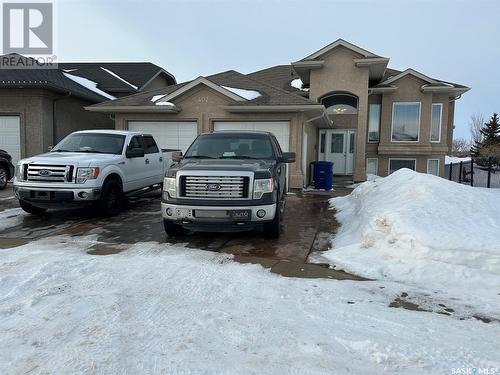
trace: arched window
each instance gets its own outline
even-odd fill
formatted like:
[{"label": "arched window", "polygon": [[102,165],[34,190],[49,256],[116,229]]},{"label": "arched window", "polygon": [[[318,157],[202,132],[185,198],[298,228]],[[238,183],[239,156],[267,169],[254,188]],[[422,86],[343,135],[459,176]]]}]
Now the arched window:
[{"label": "arched window", "polygon": [[320,101],[326,108],[328,114],[356,114],[358,111],[358,100],[356,96],[348,94],[342,93],[332,94],[325,97]]}]

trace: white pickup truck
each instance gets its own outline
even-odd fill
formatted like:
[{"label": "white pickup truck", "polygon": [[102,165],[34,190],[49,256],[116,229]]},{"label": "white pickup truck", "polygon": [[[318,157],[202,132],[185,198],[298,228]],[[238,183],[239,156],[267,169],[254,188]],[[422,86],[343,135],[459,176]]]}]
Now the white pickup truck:
[{"label": "white pickup truck", "polygon": [[166,169],[171,165],[171,153],[162,151],[151,135],[128,131],[104,130],[87,130],[72,133],[55,146],[48,153],[20,160],[16,167],[16,174],[14,182],[14,192],[23,210],[33,214],[42,214],[49,208],[57,208],[78,205],[94,205],[105,215],[115,215],[120,211],[125,197],[136,193],[140,193],[161,187]]}]

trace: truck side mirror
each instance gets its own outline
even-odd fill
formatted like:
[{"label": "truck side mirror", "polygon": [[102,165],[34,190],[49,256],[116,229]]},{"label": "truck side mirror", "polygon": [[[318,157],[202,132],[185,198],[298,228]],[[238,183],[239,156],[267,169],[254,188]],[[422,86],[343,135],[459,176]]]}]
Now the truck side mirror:
[{"label": "truck side mirror", "polygon": [[296,153],[294,152],[283,152],[281,157],[280,157],[278,161],[281,163],[294,163],[296,160]]},{"label": "truck side mirror", "polygon": [[133,148],[131,149],[127,149],[126,153],[126,157],[129,158],[133,158],[144,157],[144,149],[140,148]]},{"label": "truck side mirror", "polygon": [[176,151],[172,152],[172,161],[174,162],[178,162],[182,159],[183,153],[180,151]]}]

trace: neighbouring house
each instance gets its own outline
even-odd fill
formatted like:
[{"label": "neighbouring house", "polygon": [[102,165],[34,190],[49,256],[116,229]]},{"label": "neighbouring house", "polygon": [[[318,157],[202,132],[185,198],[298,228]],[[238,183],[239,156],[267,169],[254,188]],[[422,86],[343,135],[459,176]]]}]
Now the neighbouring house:
[{"label": "neighbouring house", "polygon": [[364,181],[368,173],[384,176],[400,168],[406,167],[416,171],[444,175],[444,157],[451,147],[455,101],[470,88],[465,86],[431,78],[412,69],[401,71],[387,68],[389,59],[377,55],[340,39],[297,62],[273,67],[245,75],[232,70],[159,89],[140,93],[86,107],[90,112],[114,114],[116,128],[144,131],[155,135],[163,147],[185,150],[198,134],[211,131],[247,129],[270,131],[275,134],[283,150],[296,152],[298,161],[289,168],[289,187],[301,188],[310,182],[310,163],[317,160],[334,161],[334,174],[352,176],[353,181]]},{"label": "neighbouring house", "polygon": [[24,63],[21,69],[0,68],[0,149],[6,149],[13,157],[14,162],[21,158],[45,152],[48,147],[55,144],[68,134],[77,130],[99,128],[114,128],[114,121],[108,114],[94,113],[85,110],[84,107],[97,103],[140,92],[169,86],[176,83],[174,76],[160,67],[149,62],[83,63],[59,63],[57,68],[50,69],[41,67],[26,68],[37,64],[30,64],[30,58],[14,54],[0,56],[0,58]]}]

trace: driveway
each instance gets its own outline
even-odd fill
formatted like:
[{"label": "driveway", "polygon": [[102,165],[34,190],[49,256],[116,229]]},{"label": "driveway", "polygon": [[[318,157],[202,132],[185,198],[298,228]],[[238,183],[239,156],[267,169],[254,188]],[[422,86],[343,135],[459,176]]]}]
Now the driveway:
[{"label": "driveway", "polygon": [[[18,210],[12,210],[12,216],[19,215],[15,224],[3,230],[0,225],[0,248],[10,248],[50,236],[61,235],[82,236],[91,234],[96,236],[98,243],[88,252],[93,255],[113,255],[124,251],[137,242],[152,242],[174,244],[182,244],[187,247],[223,253],[233,254],[236,260],[243,263],[258,263],[274,272],[285,276],[360,279],[353,275],[333,270],[324,265],[306,263],[311,251],[328,250],[331,233],[335,232],[337,225],[333,211],[328,208],[329,197],[349,194],[352,189],[338,188],[333,192],[288,194],[281,238],[274,240],[267,240],[258,232],[230,233],[193,233],[177,238],[168,238],[164,231],[161,218],[159,192],[154,192],[144,196],[131,199],[127,209],[117,216],[110,218],[99,218],[89,209],[82,209],[51,211],[46,215],[38,217],[22,213]],[[18,207],[17,201],[13,199],[11,188],[0,193],[0,211]]]}]

